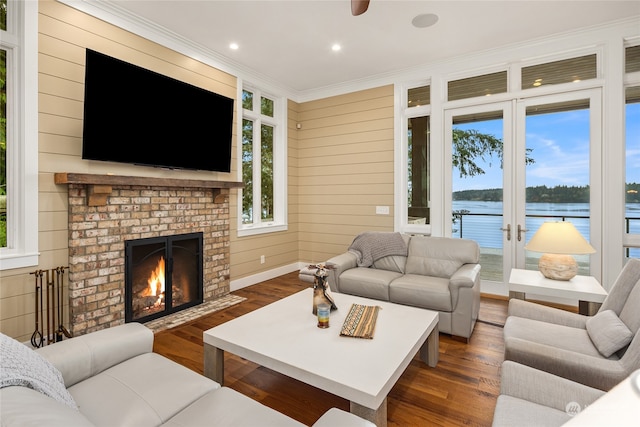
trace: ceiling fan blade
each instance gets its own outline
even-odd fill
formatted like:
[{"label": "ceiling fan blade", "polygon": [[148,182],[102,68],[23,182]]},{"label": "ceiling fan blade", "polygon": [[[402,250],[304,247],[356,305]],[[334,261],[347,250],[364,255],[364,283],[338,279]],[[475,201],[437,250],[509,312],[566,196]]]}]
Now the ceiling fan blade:
[{"label": "ceiling fan blade", "polygon": [[357,16],[362,14],[367,11],[369,4],[369,0],[351,0],[351,11],[353,16]]}]

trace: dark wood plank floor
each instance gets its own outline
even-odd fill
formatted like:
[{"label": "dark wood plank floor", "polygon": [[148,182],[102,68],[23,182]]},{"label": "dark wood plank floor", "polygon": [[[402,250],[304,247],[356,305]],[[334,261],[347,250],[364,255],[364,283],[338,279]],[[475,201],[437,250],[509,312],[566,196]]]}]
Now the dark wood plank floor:
[{"label": "dark wood plank floor", "polygon": [[[506,319],[507,301],[482,297],[479,319],[469,343],[465,343],[446,334],[440,333],[440,355],[438,365],[432,369],[415,357],[391,391],[388,398],[388,426],[490,426],[499,390],[499,374],[504,352],[502,325]],[[230,387],[309,426],[331,407],[348,410],[350,402],[225,352],[225,385]],[[310,285],[299,280],[296,273],[292,273],[233,292],[248,299],[244,302],[171,329],[157,333],[153,350],[199,373],[203,373],[203,331],[301,290]]]}]

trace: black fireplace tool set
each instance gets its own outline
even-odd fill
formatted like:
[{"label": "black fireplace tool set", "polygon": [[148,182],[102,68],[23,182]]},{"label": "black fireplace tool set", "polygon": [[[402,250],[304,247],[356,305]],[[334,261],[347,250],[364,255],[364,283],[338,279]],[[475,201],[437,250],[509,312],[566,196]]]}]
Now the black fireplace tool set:
[{"label": "black fireplace tool set", "polygon": [[[33,347],[39,348],[50,342],[58,342],[63,340],[63,336],[70,339],[72,335],[63,324],[63,303],[64,279],[65,271],[69,267],[57,267],[50,270],[38,270],[31,272],[35,277],[35,329],[31,337],[31,343]],[[46,330],[43,329],[46,322]],[[46,311],[45,308],[45,299],[46,301]]]}]

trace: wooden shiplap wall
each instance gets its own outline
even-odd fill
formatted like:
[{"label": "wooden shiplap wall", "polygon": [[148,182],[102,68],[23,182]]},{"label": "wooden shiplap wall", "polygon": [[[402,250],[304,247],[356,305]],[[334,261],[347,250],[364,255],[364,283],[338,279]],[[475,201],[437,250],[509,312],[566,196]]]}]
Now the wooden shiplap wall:
[{"label": "wooden shiplap wall", "polygon": [[[298,131],[298,201],[300,260],[311,262],[321,262],[345,251],[355,236],[362,231],[393,231],[394,181],[394,94],[393,85],[377,88],[300,104],[298,120],[302,128]],[[376,206],[389,206],[390,215],[376,215]]]}]

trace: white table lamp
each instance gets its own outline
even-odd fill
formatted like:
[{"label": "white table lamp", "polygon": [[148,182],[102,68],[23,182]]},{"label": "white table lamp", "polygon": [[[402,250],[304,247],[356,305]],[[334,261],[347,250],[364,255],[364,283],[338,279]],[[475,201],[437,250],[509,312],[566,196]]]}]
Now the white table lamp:
[{"label": "white table lamp", "polygon": [[557,280],[569,280],[577,274],[577,264],[572,255],[577,254],[586,254],[595,253],[595,249],[588,243],[571,222],[559,221],[557,222],[544,222],[525,247],[527,250],[544,253],[539,260],[539,270],[546,278]]}]

